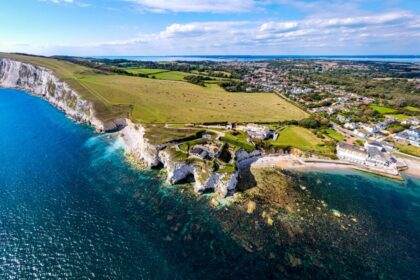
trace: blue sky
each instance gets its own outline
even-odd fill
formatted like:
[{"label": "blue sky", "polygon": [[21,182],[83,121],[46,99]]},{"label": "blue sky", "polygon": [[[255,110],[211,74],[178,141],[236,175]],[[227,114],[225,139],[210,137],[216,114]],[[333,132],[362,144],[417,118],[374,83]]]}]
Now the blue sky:
[{"label": "blue sky", "polygon": [[3,1],[0,5],[0,51],[21,52],[49,55],[63,54],[68,55],[173,55],[198,54],[223,55],[246,54],[254,55],[311,54],[420,54],[420,0],[227,0],[19,0]]}]

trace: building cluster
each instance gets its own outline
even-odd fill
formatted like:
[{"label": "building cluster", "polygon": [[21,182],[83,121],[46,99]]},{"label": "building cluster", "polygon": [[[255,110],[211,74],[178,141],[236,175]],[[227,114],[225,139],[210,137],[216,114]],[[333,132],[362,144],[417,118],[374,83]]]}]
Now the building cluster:
[{"label": "building cluster", "polygon": [[398,175],[398,165],[396,160],[387,150],[381,143],[377,142],[366,142],[364,146],[365,147],[361,147],[341,142],[337,144],[337,157],[341,160],[349,161],[354,164],[369,168],[394,175]]},{"label": "building cluster", "polygon": [[[376,123],[370,124],[359,122],[345,122],[343,126],[346,129],[350,130],[353,135],[360,138],[367,138],[375,136],[382,137],[383,135],[382,133],[386,131],[389,127],[391,125],[397,121],[395,118],[388,118],[384,120],[384,121]],[[340,118],[340,122],[348,121],[348,119],[346,118]],[[337,118],[338,120],[338,115]]]},{"label": "building cluster", "polygon": [[420,130],[415,128],[411,128],[403,131],[394,135],[394,140],[398,142],[401,142],[405,144],[409,144],[415,146],[420,147]]}]

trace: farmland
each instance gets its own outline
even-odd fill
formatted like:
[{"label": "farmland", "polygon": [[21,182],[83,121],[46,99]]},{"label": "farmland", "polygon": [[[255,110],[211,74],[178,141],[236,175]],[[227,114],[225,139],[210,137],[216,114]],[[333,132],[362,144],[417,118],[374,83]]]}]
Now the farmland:
[{"label": "farmland", "polygon": [[121,115],[131,116],[132,121],[146,123],[164,123],[219,122],[223,121],[240,122],[270,122],[304,118],[306,113],[273,93],[228,93],[216,84],[211,84],[203,87],[180,81],[173,81],[135,77],[99,72],[86,67],[63,61],[50,58],[18,55],[0,54],[0,56],[13,58],[20,61],[30,63],[51,69],[59,78],[67,83],[85,99],[93,102],[99,118],[106,119]]}]

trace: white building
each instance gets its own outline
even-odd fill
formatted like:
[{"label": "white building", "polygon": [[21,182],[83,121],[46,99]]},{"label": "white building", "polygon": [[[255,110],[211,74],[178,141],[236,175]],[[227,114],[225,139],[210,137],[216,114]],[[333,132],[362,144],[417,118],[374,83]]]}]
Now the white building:
[{"label": "white building", "polygon": [[342,115],[337,115],[337,117],[336,117],[338,121],[343,122],[349,122],[351,119]]},{"label": "white building", "polygon": [[344,128],[346,128],[352,130],[356,129],[358,127],[358,123],[353,123],[355,122],[351,123],[349,122],[344,124]]},{"label": "white building", "polygon": [[394,138],[395,140],[403,142],[416,146],[420,147],[420,130],[416,129],[410,129],[412,128],[408,129],[407,129],[395,135]]},{"label": "white building", "polygon": [[252,138],[262,139],[262,140],[266,139],[270,137],[270,131],[267,127],[259,125],[252,124],[248,124],[245,128],[244,126],[244,131]]},{"label": "white building", "polygon": [[353,134],[358,137],[363,138],[367,138],[371,135],[370,134],[361,130],[356,129],[356,130],[353,131]]},{"label": "white building", "polygon": [[420,125],[420,120],[416,118],[409,118],[407,119],[406,119],[402,121],[401,120],[401,124],[403,124],[403,125],[407,124],[411,125],[416,126]]},{"label": "white building", "polygon": [[337,157],[342,160],[345,160],[359,164],[365,164],[365,162],[368,156],[367,152],[360,148],[356,146],[348,144],[341,142],[339,142],[336,147],[337,151]]},{"label": "white building", "polygon": [[339,159],[349,161],[357,164],[366,166],[374,168],[377,170],[387,172],[393,174],[398,174],[397,161],[392,156],[380,143],[376,142],[366,142],[364,148],[340,142],[337,145],[337,156]]},{"label": "white building", "polygon": [[359,125],[361,126],[360,127],[367,131],[367,132],[371,133],[375,133],[379,132],[379,129],[375,126],[368,124],[363,123]]}]

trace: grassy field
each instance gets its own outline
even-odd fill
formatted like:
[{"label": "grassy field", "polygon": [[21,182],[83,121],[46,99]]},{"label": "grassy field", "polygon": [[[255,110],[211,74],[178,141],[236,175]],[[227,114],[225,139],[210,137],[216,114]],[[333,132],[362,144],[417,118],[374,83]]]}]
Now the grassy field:
[{"label": "grassy field", "polygon": [[305,128],[296,126],[292,126],[284,129],[280,131],[277,139],[273,141],[273,140],[269,141],[274,145],[285,147],[286,146],[294,147],[302,150],[309,151],[314,151],[326,153],[331,152],[330,147],[323,145],[325,144],[322,140],[317,137],[309,130]]},{"label": "grassy field", "polygon": [[190,73],[178,71],[172,71],[164,69],[142,68],[124,68],[125,71],[135,74],[146,74],[150,78],[155,77],[153,78],[164,80],[180,81],[184,81],[184,77],[190,75],[196,75]]},{"label": "grassy field", "polygon": [[412,117],[407,115],[401,114],[391,114],[386,116],[394,118],[398,120],[402,120],[407,119]]},{"label": "grassy field", "polygon": [[322,131],[324,132],[324,133],[330,137],[336,140],[342,142],[340,141],[344,141],[344,136],[341,134],[332,129],[328,128]]},{"label": "grassy field", "polygon": [[234,135],[230,133],[226,133],[226,135],[219,140],[226,142],[235,146],[239,148],[242,148],[247,151],[250,152],[254,150],[254,145],[248,142],[247,139],[247,135],[245,132],[239,131],[238,131],[236,135]]},{"label": "grassy field", "polygon": [[[183,81],[185,81],[184,77],[192,75],[197,75],[208,76],[208,72],[203,72],[201,73],[197,71],[194,71],[190,73],[186,72],[178,71],[173,71],[164,69],[144,68],[123,68],[123,70],[127,70],[125,71],[135,74],[146,74],[150,78],[154,77],[154,78],[162,80]],[[226,78],[214,77],[210,77],[215,80],[212,80],[206,81],[206,84],[218,83],[220,80],[224,80]],[[224,72],[216,71],[215,73],[226,73]]]},{"label": "grassy field", "polygon": [[397,147],[399,151],[407,154],[413,155],[419,157],[420,157],[420,147],[418,147],[410,145],[405,145],[397,144]]},{"label": "grassy field", "polygon": [[392,108],[380,106],[378,105],[372,105],[369,107],[376,111],[382,114],[391,114],[395,112],[396,112],[396,110]]},{"label": "grassy field", "polygon": [[142,74],[151,75],[163,72],[169,72],[169,70],[163,69],[144,68],[143,68],[121,68],[124,70],[130,73],[137,74]]},{"label": "grassy field", "polygon": [[416,112],[420,112],[420,108],[418,108],[411,106],[407,106],[403,108],[406,109],[410,111]]},{"label": "grassy field", "polygon": [[168,71],[166,72],[161,72],[154,75],[156,79],[166,80],[179,81],[184,81],[184,77],[191,75],[194,75],[186,72],[174,71]]},{"label": "grassy field", "polygon": [[110,74],[96,73],[92,69],[66,62],[53,59],[27,56],[4,54],[0,53],[0,57],[8,57],[25,62],[49,68],[62,80],[66,82],[84,98],[93,102],[99,118],[104,119],[109,119],[118,115],[129,115],[133,121],[145,123],[180,123],[225,121],[236,122],[271,122],[295,119],[301,119],[307,116],[305,112],[272,93],[230,93],[225,91],[217,85],[213,84],[203,87],[184,82],[170,81]]}]

